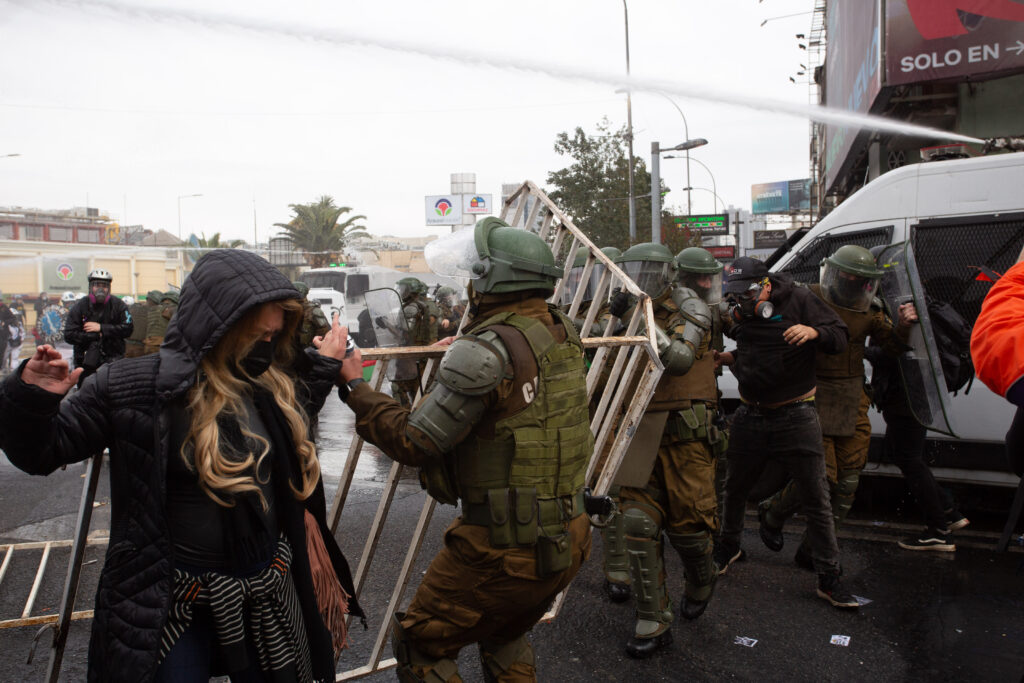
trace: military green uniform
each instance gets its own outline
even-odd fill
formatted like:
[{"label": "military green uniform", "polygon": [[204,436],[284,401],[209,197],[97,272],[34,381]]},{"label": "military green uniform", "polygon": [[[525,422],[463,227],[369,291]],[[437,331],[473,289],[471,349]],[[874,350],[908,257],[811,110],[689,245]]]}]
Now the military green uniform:
[{"label": "military green uniform", "polygon": [[302,296],[303,312],[302,322],[297,332],[296,344],[300,352],[307,347],[312,346],[314,337],[326,335],[331,328],[331,323],[326,317],[321,307],[307,298],[309,287],[304,282],[298,281],[292,283]]},{"label": "military green uniform", "polygon": [[[445,355],[432,395],[454,370],[467,370],[459,360],[468,345],[499,350],[502,382],[483,397],[486,408],[451,452],[440,453],[430,434],[418,428],[417,415],[432,408],[429,394],[413,414],[389,398],[359,385],[347,400],[357,416],[357,433],[403,464],[424,468],[421,477],[430,493],[442,502],[462,504],[462,515],[446,531],[444,549],[435,557],[398,626],[413,645],[412,666],[422,675],[425,670],[419,659],[454,660],[461,648],[478,641],[486,659],[509,659],[513,670],[497,680],[520,680],[533,674],[521,649],[527,646],[524,637],[578,570],[590,550],[590,524],[582,509],[583,478],[593,446],[588,417],[581,343],[570,323],[537,298],[488,309],[482,307],[479,316],[488,318],[468,328]],[[449,680],[455,673],[453,660],[435,669]],[[446,372],[446,361],[460,366]]]},{"label": "military green uniform", "polygon": [[[712,532],[717,530],[715,480],[715,446],[722,438],[713,424],[717,408],[717,389],[711,341],[712,335],[706,319],[698,322],[704,331],[695,349],[692,367],[683,375],[663,374],[646,413],[669,412],[653,470],[646,488],[623,487],[619,493],[634,596],[637,602],[637,638],[657,637],[668,628],[673,619],[671,603],[664,583],[662,531],[683,560],[686,581],[685,594],[691,601],[706,602],[710,596],[716,576],[712,559]],[[654,302],[656,324],[674,340],[682,340],[687,319],[667,292]]]},{"label": "military green uniform", "polygon": [[[843,352],[831,355],[818,351],[815,362],[816,384],[815,404],[821,424],[833,515],[837,525],[844,521],[853,503],[861,472],[866,464],[870,442],[871,429],[868,411],[871,401],[865,390],[864,365],[865,345],[869,337],[877,341],[888,354],[897,355],[906,350],[907,330],[898,329],[878,305],[872,305],[868,311],[856,311],[833,304],[824,296],[820,285],[814,283],[808,287],[835,311],[849,329],[849,343]],[[799,510],[801,497],[795,483],[791,481],[763,505],[767,524],[780,529],[789,517]]]},{"label": "military green uniform", "polygon": [[133,323],[133,329],[132,333],[125,341],[126,346],[125,357],[130,358],[138,357],[144,355],[144,341],[147,334],[148,311],[154,307],[155,303],[149,303],[148,299],[145,301],[139,301],[129,306],[128,311]]},{"label": "military green uniform", "polygon": [[[432,303],[422,299],[420,294],[414,294],[410,300],[403,302],[403,311],[409,331],[411,346],[427,346],[434,343],[438,340],[437,329],[437,314],[436,309]],[[393,395],[403,406],[411,406],[417,392],[420,388],[422,375],[426,365],[425,361],[417,361],[416,366],[416,376],[412,378],[392,381]]]},{"label": "military green uniform", "polygon": [[146,336],[144,340],[144,355],[158,353],[170,321],[177,309],[178,296],[176,292],[167,292],[163,296],[158,306],[150,308],[147,312],[146,323]]}]

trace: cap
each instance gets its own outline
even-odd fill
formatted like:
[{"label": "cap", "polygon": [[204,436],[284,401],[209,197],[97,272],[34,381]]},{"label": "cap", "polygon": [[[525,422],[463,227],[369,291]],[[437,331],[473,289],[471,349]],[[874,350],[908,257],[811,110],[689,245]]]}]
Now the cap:
[{"label": "cap", "polygon": [[727,277],[724,289],[725,293],[739,294],[748,290],[752,282],[758,281],[770,274],[763,261],[747,257],[739,257],[731,265],[726,267]]}]

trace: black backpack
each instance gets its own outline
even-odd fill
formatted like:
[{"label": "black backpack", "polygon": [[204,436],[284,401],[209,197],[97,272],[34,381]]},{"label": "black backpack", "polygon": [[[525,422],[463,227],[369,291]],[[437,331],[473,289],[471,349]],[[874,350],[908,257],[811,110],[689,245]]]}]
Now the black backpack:
[{"label": "black backpack", "polygon": [[943,301],[926,297],[926,302],[940,361],[948,391],[955,393],[967,384],[966,394],[969,390],[974,376],[974,370],[970,352],[970,344],[972,327],[950,304]]}]

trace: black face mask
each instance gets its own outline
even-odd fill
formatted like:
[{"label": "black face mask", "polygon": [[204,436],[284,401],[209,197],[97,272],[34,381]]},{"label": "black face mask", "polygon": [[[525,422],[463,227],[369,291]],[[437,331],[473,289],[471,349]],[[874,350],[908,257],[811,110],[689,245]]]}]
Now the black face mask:
[{"label": "black face mask", "polygon": [[276,337],[269,341],[261,340],[256,343],[246,357],[242,359],[241,364],[247,374],[252,377],[255,378],[261,375],[269,369],[273,361],[276,348],[277,339]]}]

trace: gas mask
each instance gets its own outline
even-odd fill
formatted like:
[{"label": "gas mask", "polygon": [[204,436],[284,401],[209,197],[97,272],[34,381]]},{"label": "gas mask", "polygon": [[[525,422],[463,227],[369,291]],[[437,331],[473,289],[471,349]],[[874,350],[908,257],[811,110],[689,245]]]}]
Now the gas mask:
[{"label": "gas mask", "polygon": [[736,323],[751,319],[770,319],[774,313],[774,305],[768,300],[761,301],[760,298],[764,288],[768,283],[768,277],[751,284],[749,289],[742,293],[728,295],[731,316]]},{"label": "gas mask", "polygon": [[90,283],[89,296],[91,303],[96,304],[96,303],[105,304],[109,298],[110,290],[110,283],[106,281],[97,280]]}]

